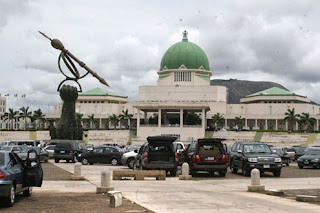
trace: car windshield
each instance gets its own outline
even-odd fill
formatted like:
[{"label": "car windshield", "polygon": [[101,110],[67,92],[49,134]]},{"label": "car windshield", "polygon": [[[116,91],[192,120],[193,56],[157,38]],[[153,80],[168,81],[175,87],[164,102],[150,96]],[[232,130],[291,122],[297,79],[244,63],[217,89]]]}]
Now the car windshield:
[{"label": "car windshield", "polygon": [[320,155],[320,149],[315,150],[311,149],[307,152],[307,155]]},{"label": "car windshield", "polygon": [[11,151],[12,149],[12,147],[10,146],[5,146],[1,148],[3,149],[1,150]]},{"label": "car windshield", "polygon": [[40,154],[40,148],[27,148],[23,150],[22,153],[27,153],[28,151],[33,149],[36,150],[37,154]]},{"label": "car windshield", "polygon": [[280,155],[284,154],[283,150],[281,149],[273,149],[271,150],[275,150],[277,154],[281,154]]},{"label": "car windshield", "polygon": [[5,156],[4,153],[0,153],[0,166],[4,166],[4,164],[5,158],[4,160]]},{"label": "car windshield", "polygon": [[244,152],[247,153],[266,153],[270,154],[271,152],[270,148],[268,148],[270,147],[264,144],[247,144],[249,145],[244,145]]}]

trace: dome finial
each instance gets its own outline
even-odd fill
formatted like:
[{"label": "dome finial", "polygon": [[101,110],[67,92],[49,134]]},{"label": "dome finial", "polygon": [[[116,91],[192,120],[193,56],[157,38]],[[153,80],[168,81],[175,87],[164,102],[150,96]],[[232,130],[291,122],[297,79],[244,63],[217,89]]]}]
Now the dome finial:
[{"label": "dome finial", "polygon": [[182,42],[183,41],[188,41],[188,36],[187,38],[188,33],[185,29],[182,34],[183,36]]}]

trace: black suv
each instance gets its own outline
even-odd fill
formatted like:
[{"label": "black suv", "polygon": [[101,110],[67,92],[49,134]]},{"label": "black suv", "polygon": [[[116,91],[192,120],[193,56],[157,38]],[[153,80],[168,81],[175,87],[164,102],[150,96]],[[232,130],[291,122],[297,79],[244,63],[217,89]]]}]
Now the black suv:
[{"label": "black suv", "polygon": [[93,163],[110,163],[114,166],[118,165],[121,161],[121,157],[123,153],[123,152],[119,147],[102,146],[95,148],[95,149],[88,152],[82,153],[78,155],[78,160],[82,162],[83,165],[87,165],[88,164],[93,165]]},{"label": "black suv", "polygon": [[279,177],[281,175],[282,163],[281,158],[277,155],[272,153],[271,149],[267,144],[258,142],[236,142],[232,147],[230,153],[230,168],[232,173],[237,173],[238,169],[242,169],[242,174],[246,176],[250,176],[251,170],[255,168],[259,169],[261,174],[267,171],[273,173],[275,177]]},{"label": "black suv", "polygon": [[166,172],[170,171],[170,176],[176,176],[177,168],[179,161],[178,156],[174,149],[173,143],[178,137],[166,136],[149,136],[147,139],[148,142],[142,145],[136,157],[135,168],[143,170],[166,170]]},{"label": "black suv", "polygon": [[189,164],[190,172],[193,176],[197,171],[206,171],[213,175],[217,171],[220,177],[225,177],[227,172],[228,162],[228,155],[226,151],[226,146],[221,142],[226,139],[214,138],[203,138],[191,143],[188,147],[186,153],[186,162]]},{"label": "black suv", "polygon": [[54,159],[55,163],[59,163],[60,160],[66,160],[67,162],[72,161],[73,163],[77,161],[77,158],[78,154],[82,152],[81,147],[77,141],[59,141],[56,145],[54,149]]}]

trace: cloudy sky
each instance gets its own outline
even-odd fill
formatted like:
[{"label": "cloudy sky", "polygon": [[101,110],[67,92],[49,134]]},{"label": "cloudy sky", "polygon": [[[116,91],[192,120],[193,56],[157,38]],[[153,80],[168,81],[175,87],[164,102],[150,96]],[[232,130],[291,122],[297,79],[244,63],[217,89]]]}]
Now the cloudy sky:
[{"label": "cloudy sky", "polygon": [[[52,106],[61,102],[56,88],[64,78],[58,69],[57,62],[59,51],[50,47],[50,42],[39,34],[38,29],[53,38],[59,38],[67,49],[83,61],[92,69],[106,79],[113,91],[129,96],[132,102],[138,100],[138,85],[155,85],[162,55],[173,44],[182,40],[182,31],[186,29],[189,33],[189,40],[201,46],[207,54],[213,74],[212,79],[232,79],[278,82],[293,92],[307,96],[320,104],[319,92],[320,88],[320,0],[293,0],[283,1],[279,0],[199,1],[184,1],[163,0],[159,1],[69,0],[0,0],[0,92],[2,96],[9,93],[8,106],[18,109],[22,106],[29,106],[34,110],[40,107],[45,112],[49,112]],[[93,77],[89,76],[80,81],[84,91],[98,87],[106,88]],[[21,98],[24,93],[27,98]]]}]

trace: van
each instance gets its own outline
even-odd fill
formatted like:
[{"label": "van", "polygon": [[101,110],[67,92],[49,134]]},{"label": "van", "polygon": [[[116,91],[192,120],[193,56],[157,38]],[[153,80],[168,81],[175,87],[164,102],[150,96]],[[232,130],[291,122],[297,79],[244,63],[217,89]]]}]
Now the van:
[{"label": "van", "polygon": [[53,156],[55,163],[59,163],[60,160],[66,160],[66,162],[72,161],[74,164],[77,160],[78,154],[80,154],[82,152],[80,144],[76,141],[69,141],[65,140],[67,141],[59,141],[56,145],[54,149],[54,154]]}]

